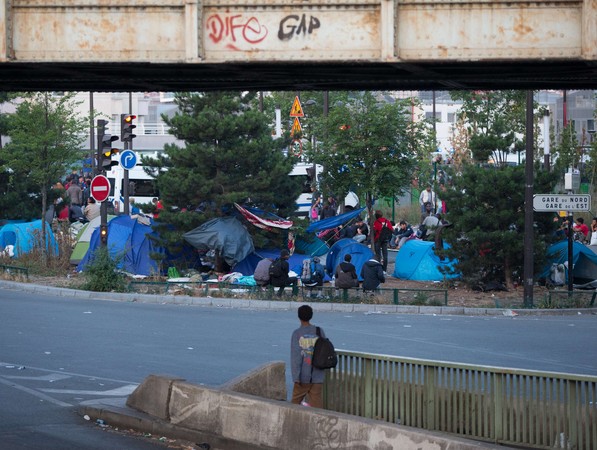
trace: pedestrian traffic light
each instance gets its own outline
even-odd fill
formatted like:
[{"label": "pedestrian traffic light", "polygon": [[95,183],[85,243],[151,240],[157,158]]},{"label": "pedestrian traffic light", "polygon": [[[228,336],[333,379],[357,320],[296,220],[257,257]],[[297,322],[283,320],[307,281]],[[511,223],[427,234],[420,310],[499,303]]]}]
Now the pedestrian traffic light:
[{"label": "pedestrian traffic light", "polygon": [[108,234],[108,229],[107,225],[100,225],[100,239],[102,244],[107,244]]},{"label": "pedestrian traffic light", "polygon": [[136,127],[133,122],[137,115],[125,114],[121,114],[121,141],[126,142],[130,142],[137,136],[132,132]]}]

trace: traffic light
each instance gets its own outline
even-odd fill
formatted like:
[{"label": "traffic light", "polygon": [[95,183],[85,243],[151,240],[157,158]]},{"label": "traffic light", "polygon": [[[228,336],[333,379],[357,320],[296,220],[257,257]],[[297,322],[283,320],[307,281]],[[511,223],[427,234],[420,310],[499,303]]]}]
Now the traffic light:
[{"label": "traffic light", "polygon": [[98,146],[98,160],[99,170],[109,170],[113,165],[117,165],[118,161],[112,161],[112,156],[118,153],[119,149],[113,148],[112,143],[118,139],[118,136],[113,136],[107,133],[107,121],[103,120],[97,120]]},{"label": "traffic light", "polygon": [[129,114],[121,114],[121,141],[126,142],[130,142],[137,136],[132,132],[136,127],[133,122],[137,116]]},{"label": "traffic light", "polygon": [[108,229],[107,225],[100,225],[100,239],[102,244],[107,244],[108,234]]}]

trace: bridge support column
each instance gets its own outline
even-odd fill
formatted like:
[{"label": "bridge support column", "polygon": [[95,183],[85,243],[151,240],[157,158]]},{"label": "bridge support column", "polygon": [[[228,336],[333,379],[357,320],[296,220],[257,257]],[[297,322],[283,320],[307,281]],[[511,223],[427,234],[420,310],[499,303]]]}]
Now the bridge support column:
[{"label": "bridge support column", "polygon": [[597,58],[597,0],[584,0],[582,10],[582,24],[581,47],[581,56],[587,60],[593,60]]}]

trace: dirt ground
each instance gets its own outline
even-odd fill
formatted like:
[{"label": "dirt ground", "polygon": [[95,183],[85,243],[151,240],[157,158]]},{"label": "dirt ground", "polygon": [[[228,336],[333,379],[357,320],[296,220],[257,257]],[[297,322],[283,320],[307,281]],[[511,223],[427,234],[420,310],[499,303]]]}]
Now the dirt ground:
[{"label": "dirt ground", "polygon": [[[466,287],[461,281],[451,281],[448,286],[441,282],[419,281],[403,280],[392,277],[394,266],[393,261],[388,264],[388,275],[386,279],[386,283],[380,286],[384,289],[405,289],[409,290],[426,289],[448,289],[448,306],[483,307],[513,308],[522,306],[524,294],[522,285],[508,291],[495,291],[485,292],[475,291]],[[67,277],[45,277],[30,275],[29,279],[30,283],[40,284],[58,287],[75,288],[83,282],[82,275],[73,272]],[[547,291],[545,287],[535,286],[533,295],[535,305],[543,300]]]}]

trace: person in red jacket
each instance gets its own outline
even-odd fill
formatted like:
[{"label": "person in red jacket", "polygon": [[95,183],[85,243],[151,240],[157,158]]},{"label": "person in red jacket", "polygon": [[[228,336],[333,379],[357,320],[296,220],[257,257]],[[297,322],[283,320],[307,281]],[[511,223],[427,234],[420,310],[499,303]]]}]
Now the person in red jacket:
[{"label": "person in red jacket", "polygon": [[388,258],[388,246],[390,238],[392,237],[393,225],[388,219],[384,218],[382,212],[378,210],[374,213],[376,219],[373,226],[374,231],[375,251],[376,259],[382,263],[384,273],[387,272]]}]

